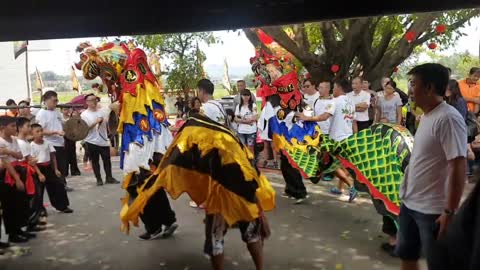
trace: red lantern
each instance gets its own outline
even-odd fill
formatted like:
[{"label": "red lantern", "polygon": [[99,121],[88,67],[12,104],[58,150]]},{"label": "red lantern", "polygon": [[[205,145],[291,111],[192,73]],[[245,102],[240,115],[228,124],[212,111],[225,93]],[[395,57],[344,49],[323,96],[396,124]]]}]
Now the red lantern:
[{"label": "red lantern", "polygon": [[446,32],[447,28],[447,26],[443,24],[440,24],[436,26],[435,30],[438,34],[442,34]]},{"label": "red lantern", "polygon": [[416,35],[416,33],[412,31],[408,31],[407,33],[406,31],[405,38],[410,44],[414,39],[415,41]]},{"label": "red lantern", "polygon": [[257,35],[260,40],[263,44],[268,45],[274,42],[273,38],[272,38],[263,31],[262,30],[258,30]]},{"label": "red lantern", "polygon": [[335,64],[331,66],[331,70],[333,73],[337,73],[339,71],[340,67],[339,65]]},{"label": "red lantern", "polygon": [[429,45],[428,43],[428,48],[432,50],[436,49],[437,48],[437,44],[435,43],[430,43]]}]

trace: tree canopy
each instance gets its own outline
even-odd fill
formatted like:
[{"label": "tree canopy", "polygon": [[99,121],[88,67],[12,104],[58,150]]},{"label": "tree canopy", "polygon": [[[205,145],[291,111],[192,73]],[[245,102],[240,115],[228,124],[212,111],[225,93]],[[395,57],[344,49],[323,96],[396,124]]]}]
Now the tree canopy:
[{"label": "tree canopy", "polygon": [[206,76],[202,65],[206,58],[205,54],[199,48],[198,44],[203,42],[209,45],[217,42],[215,36],[210,32],[203,32],[199,33],[189,33],[169,34],[155,35],[135,36],[134,38],[139,45],[152,52],[160,55],[161,59],[170,63],[167,68],[165,73],[167,76],[167,87],[170,89],[182,89],[186,95],[190,89],[194,89],[198,80]]},{"label": "tree canopy", "polygon": [[[260,29],[278,44],[298,59],[313,77],[323,80],[330,80],[335,77],[356,76],[360,75],[377,85],[382,76],[389,76],[411,55],[423,50],[429,50],[421,45],[426,44],[435,44],[437,50],[446,49],[457,41],[460,36],[465,35],[459,29],[470,21],[470,19],[480,15],[480,9],[470,9],[441,12],[401,15],[358,18],[291,25],[243,29],[247,36],[254,46],[268,49],[268,45],[261,41],[258,35]],[[332,70],[332,65],[337,65],[339,69],[335,74]]]}]

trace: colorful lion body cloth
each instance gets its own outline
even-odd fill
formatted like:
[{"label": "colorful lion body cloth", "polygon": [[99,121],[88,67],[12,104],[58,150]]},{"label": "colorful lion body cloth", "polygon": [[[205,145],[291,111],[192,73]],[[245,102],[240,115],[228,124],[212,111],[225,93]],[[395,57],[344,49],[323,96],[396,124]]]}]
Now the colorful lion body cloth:
[{"label": "colorful lion body cloth", "polygon": [[238,139],[230,130],[202,115],[197,115],[188,119],[177,135],[161,162],[156,175],[150,180],[155,182],[151,188],[141,193],[131,205],[129,211],[124,214],[121,220],[126,224],[130,221],[135,224],[141,211],[150,197],[160,188],[165,188],[174,199],[178,198],[182,193],[188,193],[191,199],[198,204],[204,204],[207,214],[222,214],[227,223],[231,225],[239,221],[252,221],[260,215],[258,204],[266,211],[273,210],[275,203],[275,192],[268,181],[252,164],[253,157],[246,146],[242,145]]},{"label": "colorful lion body cloth", "polygon": [[[400,126],[385,124],[377,124],[359,132],[340,142],[333,141],[327,135],[322,135],[317,123],[297,121],[294,112],[312,109],[296,101],[299,95],[297,77],[290,72],[285,72],[285,66],[292,65],[288,61],[284,61],[264,52],[257,52],[255,57],[250,60],[254,72],[260,84],[260,93],[266,103],[262,111],[259,126],[264,139],[272,139],[275,147],[286,156],[290,164],[300,172],[304,178],[310,178],[315,184],[323,174],[334,172],[336,168],[341,166],[347,169],[354,179],[355,187],[360,191],[368,192],[377,211],[383,216],[388,216],[396,220],[399,213],[400,200],[399,195],[399,187],[405,172],[413,145],[413,138],[407,130]],[[292,85],[293,92],[277,87],[279,85]]]}]

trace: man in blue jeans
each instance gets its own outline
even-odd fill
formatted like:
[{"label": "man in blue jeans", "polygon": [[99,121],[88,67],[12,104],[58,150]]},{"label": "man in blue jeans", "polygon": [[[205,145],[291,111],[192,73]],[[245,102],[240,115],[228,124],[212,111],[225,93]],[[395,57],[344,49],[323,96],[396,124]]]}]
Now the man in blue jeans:
[{"label": "man in blue jeans", "polygon": [[414,68],[408,73],[411,77],[409,81],[417,105],[424,111],[416,135],[413,149],[403,183],[400,188],[400,195],[402,202],[399,218],[399,228],[397,240],[396,254],[402,259],[401,269],[405,270],[410,269],[414,270],[419,269],[418,262],[422,249],[430,270],[443,269],[444,265],[438,260],[433,259],[442,251],[437,240],[443,236],[459,204],[463,191],[465,180],[467,145],[467,137],[465,121],[455,108],[445,103],[443,99],[449,79],[448,69],[439,64],[424,64]]}]

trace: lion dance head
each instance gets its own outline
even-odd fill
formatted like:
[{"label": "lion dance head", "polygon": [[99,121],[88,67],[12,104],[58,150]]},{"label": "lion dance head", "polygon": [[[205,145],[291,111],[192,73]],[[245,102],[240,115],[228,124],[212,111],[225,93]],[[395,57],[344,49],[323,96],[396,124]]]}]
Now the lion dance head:
[{"label": "lion dance head", "polygon": [[84,78],[91,80],[100,77],[107,90],[112,102],[120,101],[120,111],[118,132],[122,134],[121,157],[121,167],[127,172],[136,171],[140,168],[149,169],[148,162],[155,152],[164,153],[173,138],[167,128],[168,124],[163,100],[160,90],[160,86],[155,76],[150,69],[145,52],[131,43],[116,41],[104,44],[98,47],[94,47],[88,42],[81,43],[77,48],[77,52],[80,53],[80,61],[74,65],[82,71]]}]

